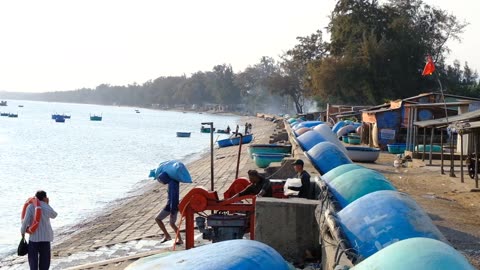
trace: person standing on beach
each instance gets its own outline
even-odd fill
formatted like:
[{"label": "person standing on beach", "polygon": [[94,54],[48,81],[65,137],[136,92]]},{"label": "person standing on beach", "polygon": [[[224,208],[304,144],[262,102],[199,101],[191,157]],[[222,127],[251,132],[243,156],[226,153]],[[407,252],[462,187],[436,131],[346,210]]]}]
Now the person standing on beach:
[{"label": "person standing on beach", "polygon": [[[174,180],[169,177],[167,173],[163,172],[158,176],[157,180],[163,184],[168,185],[167,192],[168,196],[166,205],[159,213],[156,217],[155,220],[158,225],[162,231],[165,237],[161,240],[161,244],[172,239],[165,226],[162,220],[169,216],[169,223],[174,232],[178,232],[178,229],[175,223],[177,219],[179,200],[179,182]],[[180,245],[184,243],[183,242],[180,234],[178,234],[178,239],[176,244]]]},{"label": "person standing on beach", "polygon": [[[53,240],[53,230],[51,226],[50,219],[56,218],[57,214],[49,204],[49,199],[45,191],[41,190],[36,192],[35,197],[39,202],[39,205],[41,209],[41,215],[37,229],[30,233],[28,247],[28,261],[31,270],[46,270],[50,268],[51,254],[51,243]],[[35,217],[35,205],[32,203],[27,206],[24,218],[22,221],[21,232],[22,237],[24,237]]]},{"label": "person standing on beach", "polygon": [[310,195],[310,177],[309,173],[304,170],[304,164],[303,160],[299,159],[296,159],[292,164],[294,168],[294,169],[297,173],[297,178],[301,178],[301,185],[302,186],[298,187],[289,186],[288,189],[296,191],[299,191],[298,196],[300,198],[302,198],[309,199]]}]

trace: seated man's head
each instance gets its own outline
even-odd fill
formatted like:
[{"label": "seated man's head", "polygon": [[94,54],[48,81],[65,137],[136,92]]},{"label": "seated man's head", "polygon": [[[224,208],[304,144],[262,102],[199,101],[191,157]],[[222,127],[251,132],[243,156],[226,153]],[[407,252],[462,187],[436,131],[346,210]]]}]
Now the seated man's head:
[{"label": "seated man's head", "polygon": [[303,170],[304,163],[303,160],[299,159],[298,159],[296,160],[292,163],[292,164],[296,172],[302,172]]},{"label": "seated man's head", "polygon": [[261,178],[258,172],[259,171],[253,170],[249,170],[248,173],[249,178],[250,182],[255,183],[259,182]]}]

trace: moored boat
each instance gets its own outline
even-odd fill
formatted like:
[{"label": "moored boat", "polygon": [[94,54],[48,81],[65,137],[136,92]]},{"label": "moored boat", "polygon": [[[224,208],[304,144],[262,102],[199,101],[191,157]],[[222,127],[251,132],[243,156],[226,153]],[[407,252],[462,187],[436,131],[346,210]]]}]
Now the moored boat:
[{"label": "moored boat", "polygon": [[232,142],[230,138],[225,139],[219,140],[218,139],[217,143],[220,148],[231,146],[233,146]]},{"label": "moored boat", "polygon": [[18,118],[18,114],[10,113],[9,112],[8,117],[13,118]]},{"label": "moored boat", "polygon": [[62,116],[58,116],[55,118],[55,122],[64,123],[65,122],[65,118]]},{"label": "moored boat", "polygon": [[378,158],[380,153],[380,149],[378,148],[367,147],[359,146],[347,146],[346,148],[347,150],[347,154],[350,159],[355,162],[375,162]]},{"label": "moored boat", "polygon": [[292,146],[290,145],[274,144],[251,144],[253,145],[249,145],[248,151],[250,155],[251,158],[253,158],[253,154],[273,154],[277,153],[290,154],[291,152]]},{"label": "moored boat", "polygon": [[240,138],[242,138],[241,140],[242,144],[246,144],[251,142],[253,138],[253,134],[247,134],[249,135],[239,136],[231,138],[232,144],[233,145],[239,145],[240,143]]},{"label": "moored boat", "polygon": [[176,132],[176,136],[179,137],[190,137],[191,133],[192,132]]},{"label": "moored boat", "polygon": [[102,116],[94,115],[90,115],[90,120],[93,121],[102,121]]},{"label": "moored boat", "polygon": [[224,129],[220,129],[216,130],[216,133],[226,134],[230,134],[230,129],[228,126],[227,129],[223,130]]},{"label": "moored boat", "polygon": [[[203,125],[200,130],[202,134],[203,133],[209,133],[211,132],[211,128],[207,127],[203,127]],[[215,128],[213,128],[213,131],[215,131]]]},{"label": "moored boat", "polygon": [[7,101],[0,101],[0,106],[8,106],[7,103]]},{"label": "moored boat", "polygon": [[271,162],[278,162],[282,161],[285,157],[290,156],[289,154],[279,153],[273,153],[267,154],[255,153],[252,155],[255,163],[259,168],[265,168],[269,166]]},{"label": "moored boat", "polygon": [[219,140],[217,142],[218,146],[221,148],[240,144],[240,138],[242,138],[242,144],[246,144],[251,142],[253,139],[253,134],[249,134],[241,137],[240,136],[236,137],[232,137],[227,139]]}]

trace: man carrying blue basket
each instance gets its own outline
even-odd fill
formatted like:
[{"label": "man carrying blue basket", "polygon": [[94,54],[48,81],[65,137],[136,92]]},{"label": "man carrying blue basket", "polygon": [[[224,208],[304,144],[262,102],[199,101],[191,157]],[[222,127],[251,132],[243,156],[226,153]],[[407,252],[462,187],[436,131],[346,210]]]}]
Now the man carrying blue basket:
[{"label": "man carrying blue basket", "polygon": [[[179,200],[179,182],[191,183],[191,178],[187,169],[181,162],[173,160],[161,163],[157,169],[150,172],[150,176],[164,185],[168,185],[167,192],[167,202],[165,206],[156,217],[155,220],[165,237],[160,241],[163,243],[172,240],[171,236],[168,232],[163,221],[165,218],[169,217],[169,223],[174,232],[178,232],[178,227],[175,224],[177,219]],[[180,234],[178,233],[178,238],[176,244],[179,245],[184,244]]]}]

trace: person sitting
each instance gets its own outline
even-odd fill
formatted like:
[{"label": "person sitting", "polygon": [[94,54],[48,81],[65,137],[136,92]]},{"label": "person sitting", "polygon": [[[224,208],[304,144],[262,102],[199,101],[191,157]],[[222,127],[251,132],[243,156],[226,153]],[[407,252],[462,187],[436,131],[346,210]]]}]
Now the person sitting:
[{"label": "person sitting", "polygon": [[270,181],[259,174],[258,171],[254,170],[249,170],[248,173],[249,179],[252,184],[245,188],[245,189],[234,196],[233,197],[243,196],[248,195],[255,195],[258,197],[272,197],[272,187]]},{"label": "person sitting", "polygon": [[310,177],[309,173],[304,170],[304,164],[303,160],[299,159],[296,159],[292,164],[294,167],[294,169],[297,173],[297,178],[301,178],[301,186],[299,187],[288,186],[288,189],[296,191],[299,191],[298,196],[300,198],[302,198],[309,199],[310,195]]}]

